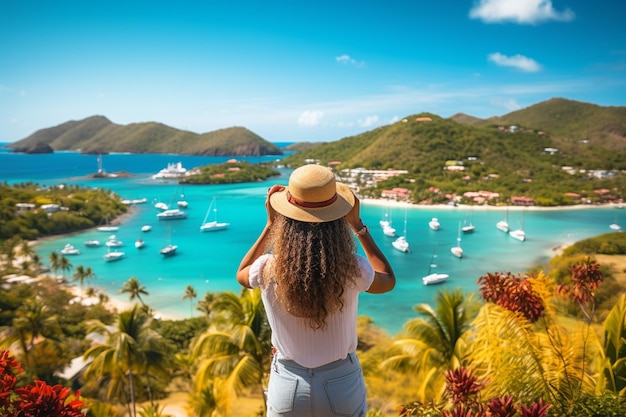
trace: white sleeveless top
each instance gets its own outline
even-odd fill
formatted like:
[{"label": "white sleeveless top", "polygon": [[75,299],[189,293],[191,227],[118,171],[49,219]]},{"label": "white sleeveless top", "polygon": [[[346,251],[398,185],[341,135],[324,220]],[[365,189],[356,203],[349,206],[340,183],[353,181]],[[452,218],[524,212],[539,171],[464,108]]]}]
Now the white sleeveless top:
[{"label": "white sleeveless top", "polygon": [[361,275],[356,279],[355,286],[348,286],[344,292],[345,301],[343,311],[329,315],[326,320],[327,326],[322,330],[314,330],[308,326],[305,319],[291,315],[275,299],[274,284],[270,283],[265,289],[260,286],[261,274],[266,263],[273,255],[265,254],[258,258],[251,266],[249,273],[249,281],[252,288],[261,288],[262,298],[270,326],[272,330],[272,343],[285,359],[290,359],[307,368],[314,368],[346,357],[348,353],[355,352],[357,345],[357,338],[356,327],[359,293],[367,290],[373,282],[374,276],[374,270],[367,259],[360,255],[356,255]]}]

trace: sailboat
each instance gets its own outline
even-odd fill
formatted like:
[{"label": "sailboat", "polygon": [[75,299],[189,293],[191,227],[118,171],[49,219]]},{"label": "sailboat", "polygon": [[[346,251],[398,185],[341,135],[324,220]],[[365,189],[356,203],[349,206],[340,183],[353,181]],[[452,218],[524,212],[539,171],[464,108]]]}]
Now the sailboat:
[{"label": "sailboat", "polygon": [[179,200],[177,202],[177,206],[181,208],[186,208],[188,207],[188,203],[186,199],[185,198],[184,192],[181,192]]},{"label": "sailboat", "polygon": [[463,254],[463,250],[461,246],[461,224],[459,221],[459,229],[457,239],[457,245],[451,248],[451,253],[455,256],[459,258],[462,258]]},{"label": "sailboat", "polygon": [[[207,211],[204,219],[200,227],[200,231],[207,232],[224,230],[231,224],[224,222],[218,222],[217,217],[216,199],[214,197]],[[209,216],[213,211],[214,217],[212,221],[208,221]]]},{"label": "sailboat", "polygon": [[461,229],[462,232],[465,233],[472,233],[475,231],[475,227],[472,223],[471,221],[471,217],[470,216],[469,223],[467,217],[464,221],[463,227]]},{"label": "sailboat", "polygon": [[105,224],[101,226],[97,227],[97,230],[103,232],[113,232],[119,230],[119,228],[118,226],[114,226],[109,223],[109,217],[107,216],[108,217],[104,220]]},{"label": "sailboat", "polygon": [[621,226],[617,223],[617,216],[616,214],[614,223],[610,224],[609,227],[611,230],[616,231],[620,231],[622,230]]},{"label": "sailboat", "polygon": [[505,219],[497,222],[496,227],[500,230],[505,233],[508,233],[509,231],[508,214],[508,210],[507,208]]},{"label": "sailboat", "polygon": [[436,253],[433,253],[430,264],[429,265],[428,274],[422,278],[423,284],[428,285],[440,283],[445,281],[449,276],[448,274],[438,273],[436,271],[438,266],[436,262],[437,261],[437,257]]},{"label": "sailboat", "polygon": [[406,241],[407,231],[407,214],[405,211],[404,228],[403,235],[397,238],[397,239],[392,242],[392,246],[396,249],[402,252],[409,252],[409,244],[407,240]]},{"label": "sailboat", "polygon": [[525,237],[526,237],[523,226],[524,216],[524,212],[522,212],[521,220],[521,224],[520,228],[514,230],[510,230],[509,233],[510,236],[522,242],[525,241]]},{"label": "sailboat", "polygon": [[383,234],[387,236],[394,237],[396,234],[396,229],[392,227],[392,222],[391,217],[389,213],[389,209],[388,206],[384,215],[384,219],[379,221],[379,223],[383,231]]},{"label": "sailboat", "polygon": [[178,246],[171,243],[171,226],[172,225],[168,224],[168,244],[159,251],[164,257],[169,257],[175,255],[178,248]]},{"label": "sailboat", "polygon": [[392,225],[388,225],[383,227],[383,233],[387,236],[394,237],[396,234],[396,229],[391,226]]},{"label": "sailboat", "polygon": [[391,223],[389,217],[389,208],[387,205],[386,210],[383,219],[380,220],[379,223],[381,227],[381,228],[390,227],[391,225]]}]

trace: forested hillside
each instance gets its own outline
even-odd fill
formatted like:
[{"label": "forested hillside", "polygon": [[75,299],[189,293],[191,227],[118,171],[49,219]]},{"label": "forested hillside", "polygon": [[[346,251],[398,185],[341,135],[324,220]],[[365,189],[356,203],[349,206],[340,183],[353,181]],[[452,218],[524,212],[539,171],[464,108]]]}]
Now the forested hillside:
[{"label": "forested hillside", "polygon": [[[410,171],[408,175],[392,179],[381,184],[379,189],[399,186],[411,189],[414,202],[438,197],[428,195],[427,187],[439,188],[443,194],[450,193],[460,194],[466,191],[487,190],[500,193],[505,201],[513,195],[522,195],[535,198],[539,205],[558,205],[571,204],[581,201],[571,195],[577,194],[594,202],[599,200],[597,189],[609,189],[611,197],[622,198],[626,188],[626,180],[621,172],[626,170],[626,117],[618,119],[624,108],[604,108],[597,106],[559,100],[551,100],[524,111],[516,112],[497,120],[480,121],[465,115],[456,115],[454,120],[427,113],[411,115],[398,122],[358,135],[305,150],[284,159],[285,164],[299,165],[308,160],[317,160],[321,163],[340,162],[336,169],[363,167],[369,169],[402,169]],[[538,114],[555,114],[560,111],[561,117],[547,118],[551,123],[542,124]],[[451,166],[463,167],[458,170],[447,170]],[[581,126],[573,131],[570,125]],[[605,120],[603,126],[597,120]]]}]

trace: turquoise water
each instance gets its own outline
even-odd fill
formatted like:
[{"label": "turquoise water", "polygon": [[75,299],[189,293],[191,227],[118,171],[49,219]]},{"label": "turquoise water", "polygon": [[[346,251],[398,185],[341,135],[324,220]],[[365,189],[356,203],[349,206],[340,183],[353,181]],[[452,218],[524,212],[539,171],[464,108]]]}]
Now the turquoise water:
[{"label": "turquoise water", "polygon": [[[207,291],[240,291],[235,275],[239,262],[264,226],[265,218],[264,200],[268,187],[275,183],[287,184],[288,170],[280,178],[252,184],[193,186],[180,187],[176,182],[158,182],[149,177],[171,162],[182,161],[187,168],[210,163],[219,163],[229,158],[159,155],[107,155],[102,159],[108,172],[124,170],[137,175],[126,179],[87,179],[83,176],[96,171],[96,157],[69,153],[58,153],[51,155],[23,155],[0,152],[0,180],[11,183],[33,181],[48,185],[64,183],[111,189],[127,199],[147,198],[147,203],[135,206],[132,214],[115,234],[125,244],[126,259],[107,264],[101,259],[107,247],[89,248],[84,245],[85,240],[97,239],[104,243],[110,234],[93,230],[43,241],[34,248],[45,261],[50,253],[62,249],[67,242],[81,249],[81,255],[68,257],[73,265],[91,266],[97,276],[90,285],[104,288],[111,297],[127,300],[127,296],[118,293],[124,282],[135,275],[150,294],[144,299],[155,309],[173,317],[189,317],[189,301],[182,298],[187,285],[193,285],[200,297]],[[496,229],[495,224],[505,216],[505,211],[456,208],[405,208],[362,205],[362,217],[394,268],[398,279],[395,291],[381,295],[362,295],[359,312],[372,317],[375,322],[392,333],[397,332],[408,318],[414,317],[413,306],[419,303],[432,303],[440,289],[460,287],[465,291],[475,291],[478,277],[488,272],[504,271],[521,272],[532,266],[545,263],[554,253],[554,248],[588,237],[610,232],[609,225],[626,216],[626,210],[605,208],[547,211],[508,211],[509,224],[514,228],[523,223],[528,239],[522,243]],[[400,253],[391,246],[393,238],[384,236],[378,222],[388,210],[395,227],[402,233],[405,211],[407,215],[407,239],[411,246],[411,253]],[[157,221],[154,202],[172,203],[181,195],[189,202],[187,220]],[[203,233],[198,229],[214,196],[216,198],[218,220],[231,223],[226,231]],[[451,275],[446,284],[423,286],[420,278],[427,273],[432,254],[437,251],[439,271]],[[449,249],[456,244],[459,223],[469,218],[477,230],[473,234],[462,235],[463,259],[453,258]],[[158,250],[170,241],[179,246],[178,255],[164,259]],[[441,231],[429,230],[428,221],[437,216],[442,224]],[[146,248],[139,250],[133,246],[137,237],[146,240]],[[150,232],[141,232],[141,227],[147,224],[154,226]],[[246,158],[252,162],[276,158]]]}]

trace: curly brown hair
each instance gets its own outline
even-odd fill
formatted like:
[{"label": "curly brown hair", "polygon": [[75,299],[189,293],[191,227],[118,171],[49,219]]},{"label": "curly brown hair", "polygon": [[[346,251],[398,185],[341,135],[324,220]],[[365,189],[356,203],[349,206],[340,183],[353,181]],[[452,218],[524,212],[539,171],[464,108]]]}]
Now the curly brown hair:
[{"label": "curly brown hair", "polygon": [[267,286],[271,282],[275,283],[276,300],[292,315],[306,319],[309,326],[314,329],[322,329],[326,327],[327,315],[344,309],[344,288],[348,285],[355,285],[356,276],[360,273],[356,257],[356,245],[350,227],[344,217],[331,222],[315,223],[300,222],[278,214],[272,226],[269,248],[274,256],[263,272],[263,285]]}]

